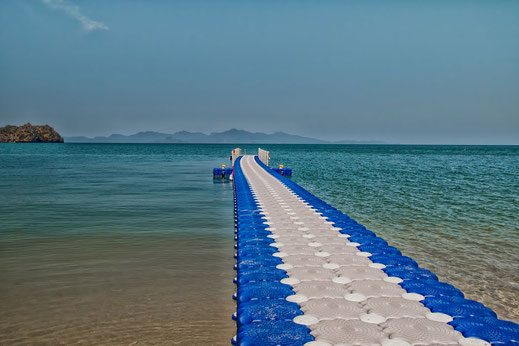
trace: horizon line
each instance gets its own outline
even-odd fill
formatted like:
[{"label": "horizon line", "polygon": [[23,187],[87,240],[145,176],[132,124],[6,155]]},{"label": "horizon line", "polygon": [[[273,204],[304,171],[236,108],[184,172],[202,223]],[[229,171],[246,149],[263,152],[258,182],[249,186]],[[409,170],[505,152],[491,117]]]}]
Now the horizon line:
[{"label": "horizon line", "polygon": [[[432,143],[332,143],[334,142],[326,143],[263,143],[255,142],[257,143],[235,142],[185,142],[171,143],[149,142],[69,142],[65,141],[64,143],[54,143],[57,144],[97,144],[124,145],[128,144],[137,145],[190,145],[194,144],[201,145],[271,145],[314,145],[331,146],[335,145],[342,146],[519,146],[519,144],[476,144],[472,143],[468,144]],[[29,143],[15,143],[18,144],[31,144]],[[40,143],[31,143],[35,145]]]}]

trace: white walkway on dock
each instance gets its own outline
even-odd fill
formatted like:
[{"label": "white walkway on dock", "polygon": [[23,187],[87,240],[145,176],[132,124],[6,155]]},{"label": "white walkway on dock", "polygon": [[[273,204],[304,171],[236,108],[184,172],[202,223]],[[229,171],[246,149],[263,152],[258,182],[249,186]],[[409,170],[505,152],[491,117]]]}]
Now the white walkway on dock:
[{"label": "white walkway on dock", "polygon": [[348,241],[348,235],[342,234],[330,222],[254,161],[254,156],[246,155],[241,161],[241,167],[264,214],[275,242],[271,245],[279,249],[274,255],[285,263],[277,267],[287,271],[289,277],[280,281],[293,287],[296,294],[286,299],[300,305],[304,314],[295,318],[294,322],[308,326],[316,341],[308,343],[314,345],[489,345],[480,339],[466,338],[447,323],[453,319],[449,316],[439,313],[433,313],[420,302],[424,297],[414,293],[408,293],[399,284],[400,278],[390,277],[383,271],[384,265],[373,263],[368,257],[369,253],[362,252],[356,247],[360,244]]}]

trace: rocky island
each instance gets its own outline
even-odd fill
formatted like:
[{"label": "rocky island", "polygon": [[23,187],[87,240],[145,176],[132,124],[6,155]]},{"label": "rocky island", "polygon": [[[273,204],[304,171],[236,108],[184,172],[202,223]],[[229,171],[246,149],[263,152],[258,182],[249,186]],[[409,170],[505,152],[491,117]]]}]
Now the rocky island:
[{"label": "rocky island", "polygon": [[16,126],[8,125],[0,128],[0,143],[64,143],[63,137],[50,126],[48,125],[32,125],[29,123],[21,126]]}]

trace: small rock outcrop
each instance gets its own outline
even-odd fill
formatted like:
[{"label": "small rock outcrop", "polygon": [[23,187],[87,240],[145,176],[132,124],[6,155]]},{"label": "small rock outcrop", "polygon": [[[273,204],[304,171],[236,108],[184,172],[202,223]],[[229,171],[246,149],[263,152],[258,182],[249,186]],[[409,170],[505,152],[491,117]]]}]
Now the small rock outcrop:
[{"label": "small rock outcrop", "polygon": [[8,125],[0,128],[0,142],[9,143],[64,143],[63,137],[50,126],[48,125],[32,125],[28,123],[21,126],[16,126]]}]

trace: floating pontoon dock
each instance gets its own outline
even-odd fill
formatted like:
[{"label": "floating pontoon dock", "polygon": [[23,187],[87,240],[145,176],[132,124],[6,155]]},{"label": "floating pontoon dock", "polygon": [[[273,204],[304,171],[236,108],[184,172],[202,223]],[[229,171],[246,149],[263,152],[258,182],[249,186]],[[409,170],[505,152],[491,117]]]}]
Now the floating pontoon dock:
[{"label": "floating pontoon dock", "polygon": [[314,196],[292,181],[276,173],[254,155],[237,156],[233,163],[234,167],[236,258],[237,311],[233,317],[237,324],[237,333],[232,342],[238,345],[475,345],[519,345],[519,325],[498,319],[492,310],[475,301],[465,299],[463,293],[453,286],[439,281],[435,274],[418,266],[416,262],[341,212]]}]

